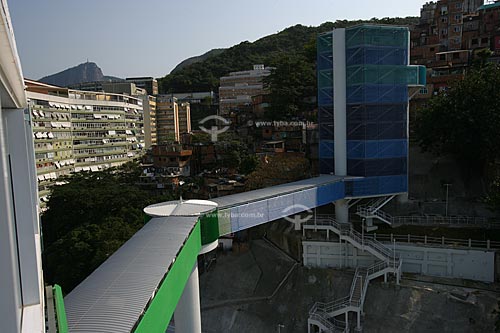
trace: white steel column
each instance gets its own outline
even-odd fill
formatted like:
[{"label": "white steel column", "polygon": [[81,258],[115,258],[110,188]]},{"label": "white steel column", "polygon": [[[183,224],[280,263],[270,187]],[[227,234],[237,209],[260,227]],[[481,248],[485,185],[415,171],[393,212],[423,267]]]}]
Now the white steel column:
[{"label": "white steel column", "polygon": [[195,263],[193,270],[185,286],[181,297],[178,303],[174,314],[175,328],[175,333],[201,333],[201,315],[200,308],[199,285],[199,281],[197,264]]},{"label": "white steel column", "polygon": [[346,125],[346,66],[345,43],[345,29],[335,29],[333,32],[333,68],[334,94],[333,99],[334,105],[334,147],[335,169],[335,174],[339,176],[347,176],[347,170]]},{"label": "white steel column", "polygon": [[337,222],[342,223],[348,223],[349,219],[349,208],[347,202],[348,201],[344,199],[340,199],[340,200],[335,201],[335,217]]},{"label": "white steel column", "polygon": [[[346,62],[345,39],[345,29],[335,29],[333,32],[333,67],[334,95],[333,99],[334,105],[334,147],[335,169],[335,174],[339,176],[347,176],[347,150],[346,101]],[[348,217],[349,211],[347,202],[344,198],[335,202],[335,210],[336,220],[340,223],[348,223]]]}]

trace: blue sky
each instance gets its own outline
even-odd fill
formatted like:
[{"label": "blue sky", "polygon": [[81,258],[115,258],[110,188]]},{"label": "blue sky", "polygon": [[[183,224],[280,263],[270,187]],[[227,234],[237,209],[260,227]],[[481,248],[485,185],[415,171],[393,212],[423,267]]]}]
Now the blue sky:
[{"label": "blue sky", "polygon": [[89,60],[98,63],[105,75],[124,76],[164,76],[177,64],[188,57],[199,55],[213,48],[229,47],[246,40],[253,41],[296,24],[316,26],[326,21],[334,21],[338,19],[366,19],[374,17],[418,16],[420,7],[426,0],[359,0],[355,1],[333,0],[123,0],[8,0],[18,48],[25,77],[37,79]]}]

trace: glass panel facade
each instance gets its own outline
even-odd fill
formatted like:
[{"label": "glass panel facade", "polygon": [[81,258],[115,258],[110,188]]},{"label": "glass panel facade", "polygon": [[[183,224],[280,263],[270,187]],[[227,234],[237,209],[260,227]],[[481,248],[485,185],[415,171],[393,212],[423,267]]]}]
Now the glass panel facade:
[{"label": "glass panel facade", "polygon": [[[404,27],[361,25],[345,29],[346,77],[347,175],[365,177],[346,184],[346,195],[363,196],[407,191],[407,174],[408,138],[407,129],[408,85],[425,85],[425,66],[408,66],[409,50],[409,30]],[[333,57],[332,32],[320,35],[317,40],[318,56],[318,114],[320,138],[319,153],[321,173],[334,173],[334,135],[333,130],[334,118],[333,101],[334,97],[333,76]]]}]

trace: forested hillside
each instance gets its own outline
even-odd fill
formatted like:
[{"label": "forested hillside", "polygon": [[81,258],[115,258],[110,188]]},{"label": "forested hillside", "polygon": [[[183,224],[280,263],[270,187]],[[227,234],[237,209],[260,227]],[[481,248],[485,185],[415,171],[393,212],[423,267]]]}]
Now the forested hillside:
[{"label": "forested hillside", "polygon": [[[315,42],[317,34],[337,28],[346,27],[362,23],[371,23],[401,25],[410,25],[418,23],[418,17],[408,17],[404,18],[389,18],[351,21],[339,20],[334,23],[326,22],[317,27],[308,27],[301,25],[290,27],[278,33],[264,37],[252,43],[247,41],[241,43],[210,57],[203,61],[192,64],[167,75],[159,80],[160,93],[204,91],[218,90],[219,78],[233,71],[251,69],[253,64],[264,64],[268,66],[278,66],[285,54],[291,57],[304,52],[304,46]],[[314,64],[314,57],[308,57],[309,61]],[[310,71],[314,71],[312,65]]]}]

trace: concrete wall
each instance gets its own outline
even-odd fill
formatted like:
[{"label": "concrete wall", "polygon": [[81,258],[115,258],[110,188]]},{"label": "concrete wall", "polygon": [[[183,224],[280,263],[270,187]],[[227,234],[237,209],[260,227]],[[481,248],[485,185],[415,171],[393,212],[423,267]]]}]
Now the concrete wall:
[{"label": "concrete wall", "polygon": [[[427,247],[403,244],[396,244],[396,249],[403,261],[403,272],[443,277],[460,278],[493,283],[495,274],[495,253],[491,251],[458,249]],[[367,266],[376,261],[375,257],[354,247],[348,243],[303,241],[303,254],[304,266],[319,267],[333,267],[337,268],[363,266]]]}]

